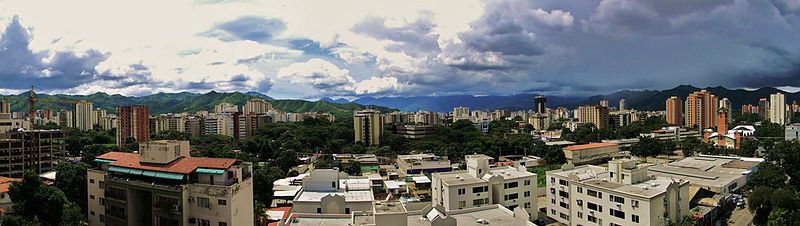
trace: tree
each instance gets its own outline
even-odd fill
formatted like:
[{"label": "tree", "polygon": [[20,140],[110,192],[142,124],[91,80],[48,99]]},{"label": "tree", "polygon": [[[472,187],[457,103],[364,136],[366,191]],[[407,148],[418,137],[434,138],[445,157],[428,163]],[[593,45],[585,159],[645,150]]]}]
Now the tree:
[{"label": "tree", "polygon": [[645,158],[657,156],[659,154],[664,150],[663,144],[658,141],[657,139],[648,137],[640,137],[639,142],[632,145],[630,150],[632,155]]},{"label": "tree", "polygon": [[759,170],[754,173],[747,182],[747,186],[751,188],[759,187],[763,186],[767,187],[778,188],[785,187],[787,179],[785,171],[780,167],[767,161],[765,161],[759,165]]},{"label": "tree", "polygon": [[15,215],[11,215],[9,216],[4,216],[0,225],[7,226],[40,226],[42,225],[37,218],[30,219],[26,219],[25,217]]},{"label": "tree", "polygon": [[9,189],[9,194],[13,204],[15,211],[26,219],[39,219],[43,225],[58,225],[61,220],[64,209],[69,202],[62,191],[55,187],[45,187],[38,175],[31,171],[25,171],[22,182],[13,182]]},{"label": "tree", "polygon": [[361,175],[361,166],[360,162],[356,161],[351,161],[344,167],[343,171],[349,174],[350,175]]},{"label": "tree", "polygon": [[270,206],[272,202],[274,193],[273,186],[274,181],[279,179],[284,178],[285,174],[280,168],[273,166],[261,166],[256,168],[253,177],[254,184],[253,188],[254,196],[255,201],[263,203],[265,205]]},{"label": "tree", "polygon": [[64,192],[64,194],[69,201],[77,204],[78,210],[79,212],[87,209],[87,180],[86,176],[87,166],[81,163],[63,163],[58,165],[56,170],[57,172],[54,186]]},{"label": "tree", "polygon": [[757,140],[753,139],[743,139],[738,150],[736,151],[737,155],[745,157],[754,157],[756,156],[756,152],[759,146],[759,142]]},{"label": "tree", "polygon": [[68,226],[81,225],[81,223],[84,219],[84,215],[82,209],[72,202],[69,202],[64,206],[59,225],[62,226]]},{"label": "tree", "polygon": [[80,153],[81,158],[81,162],[85,163],[90,165],[93,164],[95,158],[100,155],[110,152],[119,151],[118,147],[116,146],[109,146],[98,144],[94,144],[90,145],[84,146]]},{"label": "tree", "polygon": [[769,187],[758,187],[753,190],[749,196],[748,205],[749,210],[755,213],[753,222],[758,224],[762,224],[766,223],[769,214],[772,209],[771,202],[771,195],[774,189]]},{"label": "tree", "polygon": [[775,144],[773,149],[769,151],[767,156],[767,160],[775,163],[786,171],[786,173],[789,177],[789,183],[796,189],[800,188],[800,170],[795,170],[800,168],[800,142],[795,140],[789,141],[784,140]]},{"label": "tree", "polygon": [[282,152],[280,156],[277,158],[277,162],[280,168],[283,172],[288,172],[293,167],[297,166],[299,163],[296,152],[293,150],[287,150],[283,152]]}]

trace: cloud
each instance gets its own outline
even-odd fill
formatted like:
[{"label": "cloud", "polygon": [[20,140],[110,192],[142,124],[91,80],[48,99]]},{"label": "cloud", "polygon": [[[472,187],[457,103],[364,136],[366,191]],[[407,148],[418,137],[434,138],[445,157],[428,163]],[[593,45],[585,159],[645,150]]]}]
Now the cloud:
[{"label": "cloud", "polygon": [[257,16],[243,16],[236,19],[218,24],[211,30],[204,34],[211,37],[217,37],[224,41],[243,40],[248,40],[262,43],[270,41],[278,34],[286,29],[286,23],[278,19],[272,18],[268,18]]},{"label": "cloud", "polygon": [[40,88],[49,89],[56,89],[71,88],[93,80],[99,77],[94,67],[107,58],[108,54],[93,49],[81,52],[77,52],[58,50],[35,51],[30,49],[30,45],[32,38],[28,29],[22,23],[19,17],[14,16],[0,37],[0,81],[6,89],[22,89],[34,84]]},{"label": "cloud", "polygon": [[311,59],[306,62],[294,63],[285,68],[279,70],[277,74],[279,78],[283,78],[288,79],[291,83],[309,85],[315,89],[335,94],[349,92],[354,90],[355,81],[350,75],[348,69],[341,69],[335,65],[327,61],[319,59]]}]

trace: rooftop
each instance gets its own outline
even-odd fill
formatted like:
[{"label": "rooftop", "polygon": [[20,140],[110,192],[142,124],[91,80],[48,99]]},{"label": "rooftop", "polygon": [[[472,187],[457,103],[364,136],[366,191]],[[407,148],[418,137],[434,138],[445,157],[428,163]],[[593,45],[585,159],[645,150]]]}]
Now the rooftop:
[{"label": "rooftop", "polygon": [[619,144],[611,143],[588,143],[590,144],[575,145],[569,146],[564,148],[564,150],[568,150],[572,151],[577,150],[582,150],[596,148],[611,147],[616,146]]},{"label": "rooftop", "polygon": [[[515,217],[512,212],[499,205],[489,205],[491,206],[472,208],[468,209],[451,211],[447,213],[447,216],[455,218],[458,225],[480,225],[476,223],[479,220],[485,220],[489,225],[496,226],[509,226],[532,225],[531,223],[519,218]],[[423,226],[431,225],[431,222],[420,215],[407,215],[408,225]]]},{"label": "rooftop", "polygon": [[745,158],[721,156],[700,155],[686,158],[682,160],[664,165],[657,165],[649,167],[649,174],[658,176],[690,180],[695,186],[706,187],[715,187],[724,186],[748,173],[754,166],[763,161],[763,159],[757,158]]},{"label": "rooftop", "polygon": [[370,202],[374,201],[374,197],[372,191],[368,190],[361,190],[359,191],[348,191],[326,192],[306,191],[302,191],[299,195],[294,201],[307,202],[320,202],[323,197],[330,195],[337,195],[345,197],[345,202]]},{"label": "rooftop", "polygon": [[146,170],[165,172],[184,174],[189,174],[193,172],[198,168],[227,169],[239,160],[234,159],[224,158],[187,157],[181,157],[165,165],[147,164],[141,164],[139,160],[139,155],[135,153],[115,152],[110,152],[96,157],[98,159],[113,161],[108,165],[113,166],[137,169]]}]

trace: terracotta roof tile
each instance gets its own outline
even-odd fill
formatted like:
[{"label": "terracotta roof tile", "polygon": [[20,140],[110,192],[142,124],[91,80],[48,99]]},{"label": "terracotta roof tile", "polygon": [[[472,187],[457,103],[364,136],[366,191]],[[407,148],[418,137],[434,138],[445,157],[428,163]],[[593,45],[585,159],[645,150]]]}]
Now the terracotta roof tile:
[{"label": "terracotta roof tile", "polygon": [[197,168],[203,168],[226,169],[232,166],[238,160],[234,159],[224,158],[185,157],[181,157],[165,165],[144,164],[144,165],[139,162],[139,155],[134,153],[116,152],[110,152],[97,157],[97,158],[115,161],[109,165],[114,166],[132,168],[146,170],[186,174],[190,174]]},{"label": "terracotta roof tile", "polygon": [[613,143],[608,143],[603,142],[599,143],[593,143],[578,145],[574,145],[563,148],[566,150],[574,151],[575,150],[582,150],[586,149],[597,148],[608,147],[617,146],[617,144]]},{"label": "terracotta roof tile", "polygon": [[9,190],[11,183],[12,182],[17,181],[21,181],[21,179],[16,178],[12,178],[4,177],[0,176],[0,193],[7,193]]}]

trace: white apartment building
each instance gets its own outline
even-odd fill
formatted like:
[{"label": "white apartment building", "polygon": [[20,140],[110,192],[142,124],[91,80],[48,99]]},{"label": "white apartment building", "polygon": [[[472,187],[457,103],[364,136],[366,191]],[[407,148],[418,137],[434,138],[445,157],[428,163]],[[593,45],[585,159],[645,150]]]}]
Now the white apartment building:
[{"label": "white apartment building", "polygon": [[787,117],[785,100],[785,95],[781,93],[770,94],[769,111],[769,118],[771,122],[776,123],[783,125],[787,124]]},{"label": "white apartment building", "polygon": [[297,213],[340,214],[350,214],[355,211],[364,212],[368,212],[373,210],[374,197],[369,179],[349,179],[347,174],[336,169],[314,169],[309,175],[303,178],[301,191],[297,194],[293,202],[292,212]]},{"label": "white apartment building", "polygon": [[508,166],[490,168],[489,162],[492,158],[485,155],[466,155],[467,171],[432,173],[432,200],[434,206],[443,206],[446,211],[456,210],[495,204],[499,204],[513,211],[517,207],[523,208],[530,216],[530,220],[535,220],[537,216],[537,203],[536,199],[537,175],[529,172],[522,166],[516,168]]},{"label": "white apartment building", "polygon": [[574,166],[567,164],[559,170],[548,171],[546,180],[547,216],[567,225],[608,225],[612,226],[629,225],[666,225],[670,221],[677,221],[689,212],[689,181],[683,180],[647,176],[647,170],[642,166],[637,166],[633,160],[625,159],[610,160],[607,168],[592,165]]}]

